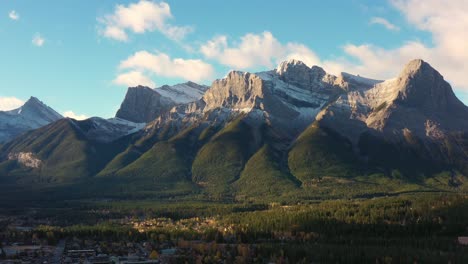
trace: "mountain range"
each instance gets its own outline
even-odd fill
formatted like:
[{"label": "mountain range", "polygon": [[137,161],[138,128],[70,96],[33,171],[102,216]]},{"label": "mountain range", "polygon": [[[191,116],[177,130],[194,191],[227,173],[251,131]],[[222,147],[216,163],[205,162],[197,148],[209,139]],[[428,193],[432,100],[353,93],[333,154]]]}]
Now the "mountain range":
[{"label": "mountain range", "polygon": [[[450,85],[439,72],[422,60],[414,60],[408,63],[396,78],[383,81],[366,78],[346,73],[334,76],[317,66],[309,67],[298,59],[283,62],[274,70],[256,73],[230,71],[225,78],[215,80],[210,87],[189,82],[172,86],[167,85],[153,89],[141,86],[129,88],[115,118],[105,119],[95,117],[82,121],[64,118],[35,98],[31,98],[22,108],[0,113],[0,182],[17,185],[85,184],[89,192],[118,192],[127,193],[151,191],[162,193],[203,193],[210,197],[241,196],[278,196],[287,194],[304,195],[329,180],[351,188],[364,176],[422,183],[444,173],[451,189],[461,185],[468,174],[468,108],[455,96]],[[101,191],[97,191],[91,186],[101,186]]]}]

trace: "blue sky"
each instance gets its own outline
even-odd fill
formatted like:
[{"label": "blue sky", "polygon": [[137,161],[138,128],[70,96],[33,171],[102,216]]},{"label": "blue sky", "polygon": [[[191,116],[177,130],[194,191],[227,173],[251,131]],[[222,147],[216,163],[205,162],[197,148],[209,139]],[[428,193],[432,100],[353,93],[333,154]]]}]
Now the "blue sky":
[{"label": "blue sky", "polygon": [[[343,71],[381,79],[390,78],[396,75],[408,60],[419,57],[425,59],[439,70],[454,87],[458,96],[466,103],[468,102],[468,80],[466,76],[468,54],[459,43],[468,37],[452,29],[454,24],[463,29],[468,8],[461,0],[437,9],[444,1],[430,0],[350,1],[216,1],[212,0],[190,1],[71,1],[53,0],[47,1],[3,0],[0,4],[0,81],[0,109],[10,108],[32,96],[36,96],[62,114],[110,117],[114,115],[124,97],[127,86],[139,83],[158,86],[191,80],[209,85],[213,79],[222,77],[231,69],[254,71],[274,68],[279,61],[293,57],[303,60],[308,64],[317,64],[336,74]],[[422,2],[432,8],[420,8]],[[442,22],[451,18],[451,26]]]}]

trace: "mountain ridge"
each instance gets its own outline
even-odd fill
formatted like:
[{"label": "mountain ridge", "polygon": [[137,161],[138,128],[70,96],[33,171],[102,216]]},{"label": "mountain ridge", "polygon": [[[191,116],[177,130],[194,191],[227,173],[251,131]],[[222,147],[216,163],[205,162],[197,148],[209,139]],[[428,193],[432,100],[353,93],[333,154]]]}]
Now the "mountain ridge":
[{"label": "mountain ridge", "polygon": [[[141,87],[130,88],[116,117],[127,111],[132,120],[145,120],[139,125],[131,122],[118,125],[109,120],[91,119],[77,123],[83,137],[71,137],[71,142],[80,146],[83,166],[88,167],[87,177],[103,182],[135,185],[146,190],[166,190],[183,186],[184,192],[201,192],[212,198],[239,194],[252,196],[307,192],[324,178],[350,179],[377,174],[387,178],[397,175],[409,180],[427,178],[446,172],[468,176],[468,108],[456,98],[451,87],[437,71],[423,60],[410,61],[395,79],[380,81],[345,73],[335,76],[316,66],[309,67],[296,59],[281,63],[275,70],[255,73],[230,71],[225,78],[215,80],[209,88],[192,83],[156,88]],[[47,164],[47,156],[33,152],[28,146],[41,143],[30,137],[27,141],[20,137],[0,150],[6,161],[0,161],[0,168],[5,168],[7,161],[29,158],[28,164]],[[187,85],[198,91],[190,100],[175,101],[158,92],[158,88],[176,94]],[[92,162],[101,153],[107,153],[104,159],[92,166]],[[56,128],[54,123],[40,131],[46,134]],[[100,135],[109,140],[98,140]]]}]

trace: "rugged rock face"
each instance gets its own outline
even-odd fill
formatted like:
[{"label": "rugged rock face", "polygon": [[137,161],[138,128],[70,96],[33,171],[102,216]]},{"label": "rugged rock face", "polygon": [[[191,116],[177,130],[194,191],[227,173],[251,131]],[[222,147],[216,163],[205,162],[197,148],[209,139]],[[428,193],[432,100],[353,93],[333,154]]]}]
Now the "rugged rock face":
[{"label": "rugged rock face", "polygon": [[210,89],[205,94],[202,100],[207,104],[203,111],[209,111],[220,107],[229,108],[233,110],[248,111],[254,108],[259,108],[263,106],[262,102],[265,96],[265,86],[263,80],[257,75],[249,73],[236,71],[232,71],[223,79],[214,81]]},{"label": "rugged rock face", "polygon": [[[245,114],[256,120],[260,119],[267,123],[271,123],[280,130],[293,137],[313,121],[319,111],[345,90],[335,82],[336,77],[325,73],[323,69],[315,66],[311,68],[299,61],[292,60],[279,64],[277,70],[255,73],[232,71],[223,79],[215,80],[212,85],[205,93],[201,100],[193,103],[175,107],[167,115],[160,117],[152,126],[158,127],[169,120],[185,127],[199,120],[211,117],[219,121],[232,115]],[[209,114],[213,112],[218,114]]]},{"label": "rugged rock face", "polygon": [[29,130],[38,128],[63,118],[62,116],[35,97],[31,97],[24,105],[17,109],[6,111],[0,111],[0,143],[8,141],[21,134]]},{"label": "rugged rock face", "polygon": [[453,112],[450,114],[457,116],[466,116],[466,107],[462,102],[458,100],[453,92],[451,87],[444,79],[442,75],[427,63],[421,60],[414,60],[407,64],[405,68],[398,78],[397,85],[399,93],[396,100],[400,104],[409,107],[419,108],[428,112]]},{"label": "rugged rock face", "polygon": [[198,100],[202,97],[207,88],[206,86],[201,85],[191,82],[171,86],[167,85],[154,89],[142,86],[133,87],[129,88],[120,108],[115,117],[138,123],[147,123],[152,121],[159,116],[167,112],[176,105],[185,104]]},{"label": "rugged rock face", "polygon": [[[310,68],[301,61],[295,60],[283,61],[277,68],[276,72],[281,80],[287,83],[306,89],[313,90],[317,90],[323,88],[323,84],[328,83],[333,83],[336,78],[335,76],[328,75],[323,69],[317,66]],[[326,78],[328,80],[323,80]]]},{"label": "rugged rock face", "polygon": [[140,86],[129,88],[120,108],[116,114],[116,118],[120,118],[134,122],[139,123],[149,122],[154,119],[159,115],[169,110],[175,105],[174,102],[165,97],[161,96],[158,92],[148,87]]}]

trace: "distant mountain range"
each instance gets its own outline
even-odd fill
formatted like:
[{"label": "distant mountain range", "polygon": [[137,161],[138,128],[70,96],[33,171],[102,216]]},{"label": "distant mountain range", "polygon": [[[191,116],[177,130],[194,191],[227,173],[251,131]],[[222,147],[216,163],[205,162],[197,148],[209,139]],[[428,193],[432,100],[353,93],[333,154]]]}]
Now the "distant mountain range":
[{"label": "distant mountain range", "polygon": [[456,175],[468,176],[468,107],[456,98],[450,86],[438,72],[423,60],[415,60],[408,63],[397,78],[384,81],[374,80],[346,73],[336,76],[327,73],[320,67],[309,67],[299,60],[284,61],[274,70],[256,73],[232,71],[223,79],[215,80],[210,87],[199,85],[191,82],[152,89],[140,86],[130,88],[114,119],[91,118],[83,121],[63,118],[57,113],[33,97],[20,109],[0,113],[0,140],[4,142],[0,149],[0,181],[18,184],[46,184],[90,181],[116,191],[171,190],[206,193],[214,197],[229,194],[252,196],[279,195],[289,192],[297,192],[326,178],[351,179],[364,175],[410,179],[429,178],[441,173],[448,173],[456,186]]}]

